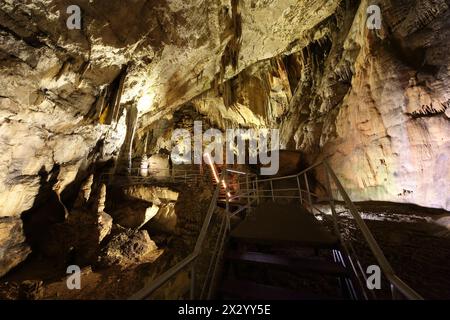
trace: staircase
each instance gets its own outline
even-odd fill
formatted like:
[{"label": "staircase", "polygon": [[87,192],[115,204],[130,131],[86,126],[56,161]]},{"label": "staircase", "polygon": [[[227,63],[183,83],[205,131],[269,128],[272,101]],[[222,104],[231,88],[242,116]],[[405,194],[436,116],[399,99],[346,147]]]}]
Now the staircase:
[{"label": "staircase", "polygon": [[[391,289],[392,299],[423,300],[421,296],[398,277],[387,260],[378,244],[334,172],[324,160],[295,175],[261,180],[257,176],[224,168],[220,174],[213,171],[215,190],[194,249],[187,257],[161,275],[134,295],[130,299],[145,299],[183,270],[190,270],[191,283],[189,297],[193,299],[215,299],[270,300],[365,299],[377,299],[376,292],[367,290],[365,269],[353,247],[342,235],[339,216],[336,211],[335,198],[343,198],[345,206],[353,218],[356,226],[363,236],[372,255],[382,271],[384,284]],[[326,178],[326,195],[316,195],[311,188],[310,177],[319,170],[323,170],[321,176]],[[317,202],[324,202],[328,204],[333,224],[331,229],[324,227],[314,214],[323,212],[316,207]],[[223,213],[219,231],[211,226],[212,217],[216,214],[219,207]],[[196,262],[205,258],[209,261],[207,270],[196,270]],[[212,233],[214,237],[212,250],[204,250],[206,240]]]},{"label": "staircase", "polygon": [[269,201],[256,208],[251,218],[242,222],[231,232],[229,245],[224,256],[225,265],[221,283],[218,289],[217,298],[247,300],[322,300],[348,299],[355,298],[355,293],[352,286],[347,286],[351,281],[351,271],[341,264],[333,260],[333,250],[340,250],[339,239],[323,227],[317,219],[298,204],[283,205]]}]

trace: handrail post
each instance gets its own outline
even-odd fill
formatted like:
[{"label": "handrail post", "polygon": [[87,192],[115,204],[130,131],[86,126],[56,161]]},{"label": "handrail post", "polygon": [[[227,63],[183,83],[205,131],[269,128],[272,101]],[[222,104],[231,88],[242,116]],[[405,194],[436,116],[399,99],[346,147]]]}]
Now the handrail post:
[{"label": "handrail post", "polygon": [[248,210],[249,212],[251,207],[250,194],[251,194],[250,190],[249,179],[248,175],[246,175],[246,185],[247,191],[246,189],[247,195],[247,200]]},{"label": "handrail post", "polygon": [[228,172],[226,169],[224,175],[225,187],[226,185],[225,191],[226,207],[226,214],[228,214],[229,210],[229,199],[228,192],[229,194],[228,183]]},{"label": "handrail post", "polygon": [[330,179],[330,174],[327,166],[325,166],[325,176],[326,180],[327,188],[331,210],[332,211],[333,223],[336,235],[342,243],[342,238],[340,232],[338,222],[338,216],[335,207],[334,197],[333,197]]},{"label": "handrail post", "polygon": [[302,197],[301,186],[299,176],[296,177],[299,193],[299,198],[301,206],[303,204]]},{"label": "handrail post", "polygon": [[272,196],[273,201],[275,201],[274,191],[273,186],[273,182],[271,179],[270,183]]},{"label": "handrail post", "polygon": [[190,300],[195,300],[195,261],[193,261],[191,267],[191,275],[190,292]]},{"label": "handrail post", "polygon": [[259,189],[258,176],[256,176],[256,182],[255,180],[256,188],[257,203],[258,205],[260,204]]},{"label": "handrail post", "polygon": [[392,300],[397,300],[396,290],[395,286],[391,283],[390,282],[390,286],[391,292]]},{"label": "handrail post", "polygon": [[252,203],[255,202],[256,198],[256,185],[255,181],[252,181]]},{"label": "handrail post", "polygon": [[311,195],[310,190],[309,182],[308,181],[307,174],[305,171],[304,176],[306,185],[308,196],[309,206],[310,204],[311,209],[311,213],[313,213],[313,208]]}]

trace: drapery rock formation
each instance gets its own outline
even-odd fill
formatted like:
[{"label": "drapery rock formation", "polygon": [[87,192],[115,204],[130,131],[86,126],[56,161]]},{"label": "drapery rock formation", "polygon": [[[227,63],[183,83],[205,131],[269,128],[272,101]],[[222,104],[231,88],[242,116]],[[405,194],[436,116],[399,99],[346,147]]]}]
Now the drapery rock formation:
[{"label": "drapery rock formation", "polygon": [[[303,151],[310,163],[326,156],[354,200],[382,200],[411,203],[450,210],[450,170],[448,164],[450,149],[449,76],[450,2],[445,0],[358,1],[350,0],[268,0],[134,1],[3,0],[0,6],[0,276],[24,260],[30,251],[23,231],[22,214],[43,205],[53,194],[67,214],[71,210],[67,192],[85,178],[92,167],[117,158],[126,139],[126,150],[143,150],[138,144],[152,130],[154,137],[165,131],[175,111],[188,105],[221,129],[231,126],[281,128],[282,147]],[[367,6],[378,3],[382,12],[382,30],[369,30],[366,26]],[[66,8],[74,3],[82,8],[82,30],[68,30]]]}]

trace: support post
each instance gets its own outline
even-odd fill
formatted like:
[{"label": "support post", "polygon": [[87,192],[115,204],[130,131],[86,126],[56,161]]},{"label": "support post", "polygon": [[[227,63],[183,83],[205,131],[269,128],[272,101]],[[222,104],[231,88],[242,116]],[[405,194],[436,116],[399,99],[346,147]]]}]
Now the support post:
[{"label": "support post", "polygon": [[297,183],[299,194],[300,204],[303,204],[302,196],[301,187],[299,176],[297,174],[296,181],[297,179]]},{"label": "support post", "polygon": [[311,213],[313,213],[313,207],[311,195],[310,190],[309,184],[308,180],[307,175],[305,172],[304,175],[307,191],[308,195],[308,199],[311,210]]},{"label": "support post", "polygon": [[226,207],[226,213],[228,216],[229,212],[229,202],[228,191],[229,193],[228,184],[228,171],[225,169],[224,179],[226,187],[225,190]]},{"label": "support post", "polygon": [[326,181],[328,192],[329,200],[333,218],[333,223],[335,231],[335,233],[339,240],[341,241],[341,236],[339,228],[337,212],[336,212],[334,199],[331,186],[330,178],[328,169],[325,166],[325,171]]},{"label": "support post", "polygon": [[255,181],[252,181],[252,202],[254,202],[256,198],[257,194],[256,196],[256,185]]},{"label": "support post", "polygon": [[270,181],[271,191],[273,201],[275,201],[274,191],[273,186],[273,181],[272,180]]},{"label": "support post", "polygon": [[256,183],[256,189],[257,203],[259,206],[260,202],[259,191],[258,176],[256,176],[255,185]]},{"label": "support post", "polygon": [[247,199],[248,211],[252,210],[251,209],[251,207],[250,194],[251,196],[249,181],[248,175],[246,175],[246,189]]},{"label": "support post", "polygon": [[194,300],[195,298],[195,260],[191,265],[191,276],[190,293],[190,300]]}]

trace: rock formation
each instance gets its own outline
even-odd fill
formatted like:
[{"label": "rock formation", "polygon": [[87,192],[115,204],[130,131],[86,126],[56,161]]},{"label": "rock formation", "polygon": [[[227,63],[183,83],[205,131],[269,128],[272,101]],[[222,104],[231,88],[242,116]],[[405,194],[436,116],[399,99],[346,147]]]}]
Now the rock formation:
[{"label": "rock formation", "polygon": [[[99,1],[37,0],[5,0],[0,3],[0,212],[0,277],[24,260],[31,251],[23,230],[24,212],[31,215],[56,195],[57,205],[69,221],[73,209],[70,195],[94,167],[119,159],[117,166],[130,166],[132,152],[168,150],[176,112],[188,108],[221,129],[229,127],[280,128],[283,148],[300,150],[310,162],[330,156],[330,163],[354,200],[380,200],[407,203],[450,210],[450,170],[448,164],[450,152],[450,94],[448,90],[450,82],[450,3],[445,0],[376,0],[382,11],[382,29],[373,31],[366,27],[368,0],[250,0],[153,1],[135,0],[126,4],[120,0]],[[82,8],[82,30],[68,30],[66,8],[74,2]],[[103,239],[112,223],[99,204],[98,211],[90,211],[100,229],[99,240]],[[84,193],[79,201],[89,202],[90,194]]]},{"label": "rock formation", "polygon": [[139,262],[145,262],[146,259],[153,261],[158,256],[156,244],[151,240],[147,231],[145,230],[137,231],[128,230],[115,234],[103,250],[101,257],[101,263],[106,266],[110,265],[119,266],[123,268],[131,264]]},{"label": "rock formation", "polygon": [[83,184],[74,207],[68,214],[65,221],[49,226],[46,233],[38,243],[35,249],[40,253],[51,259],[55,265],[64,265],[71,260],[76,263],[82,265],[96,264],[97,259],[102,242],[111,231],[113,224],[113,220],[111,216],[104,211],[106,199],[106,186],[103,184],[96,188],[93,185],[93,178],[91,175]]}]

